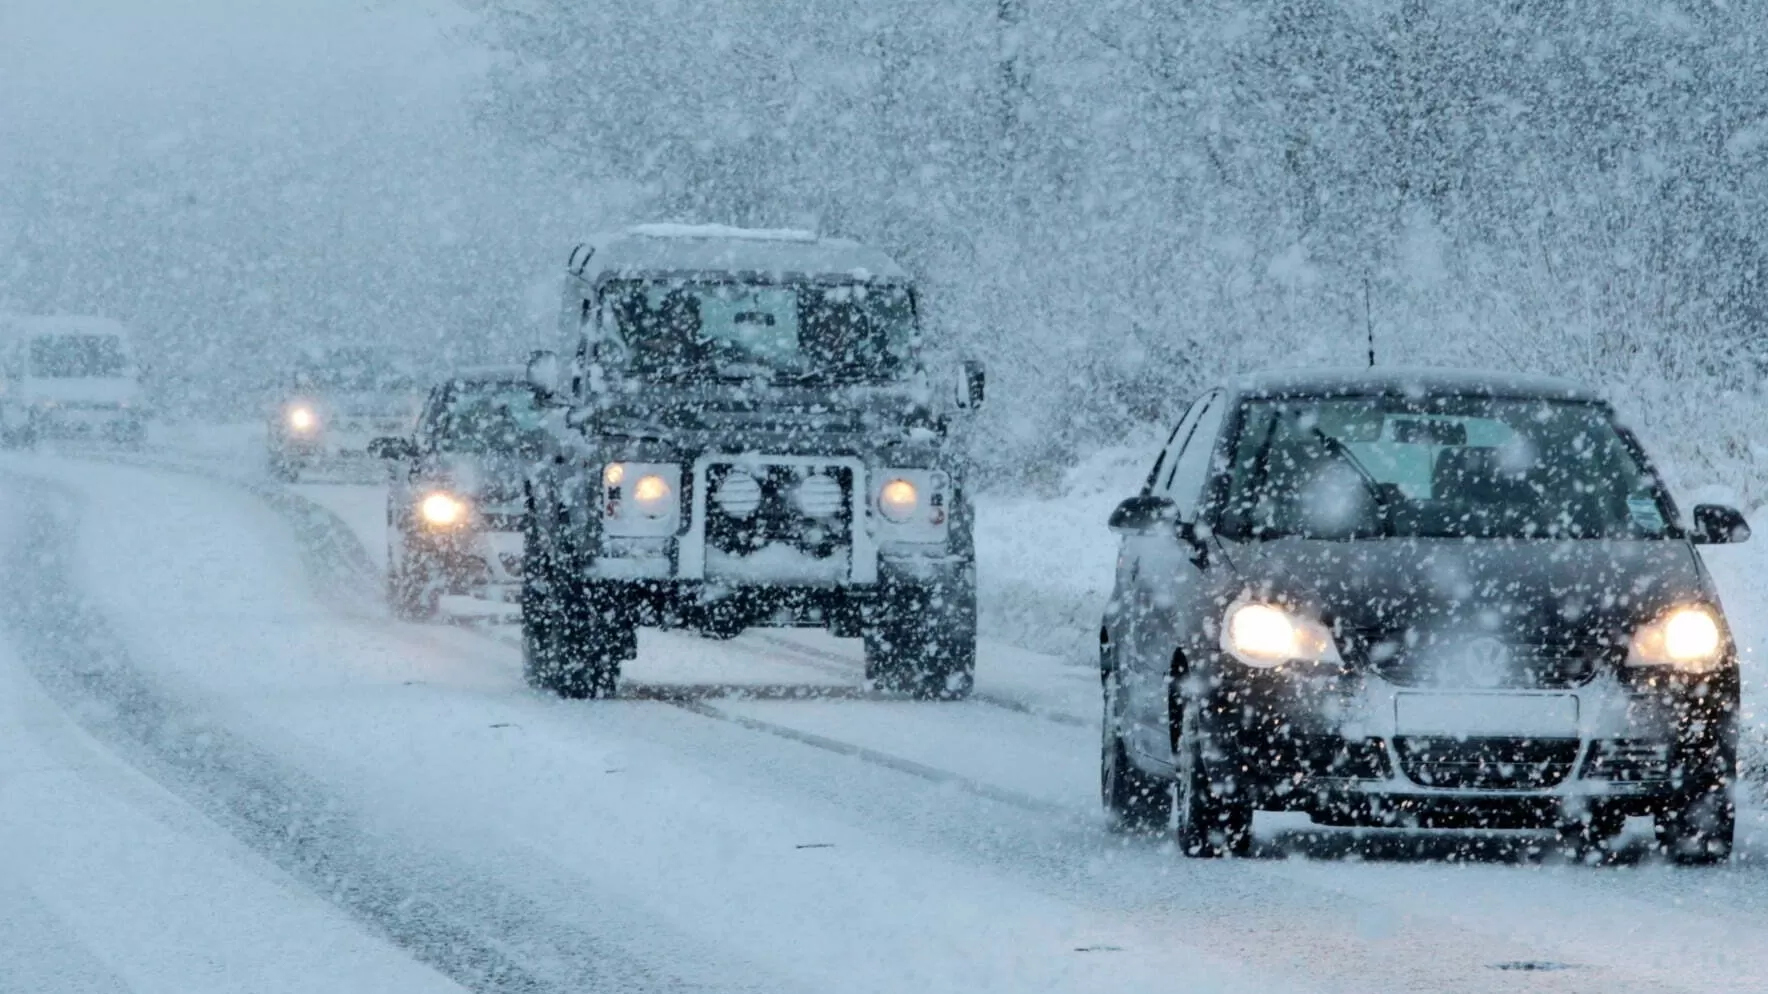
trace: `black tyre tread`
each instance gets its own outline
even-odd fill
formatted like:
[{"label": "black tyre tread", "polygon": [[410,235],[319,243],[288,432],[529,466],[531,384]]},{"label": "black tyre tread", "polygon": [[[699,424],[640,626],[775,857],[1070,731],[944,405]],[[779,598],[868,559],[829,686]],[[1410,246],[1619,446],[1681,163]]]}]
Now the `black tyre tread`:
[{"label": "black tyre tread", "polygon": [[962,700],[973,692],[976,657],[976,620],[973,591],[939,592],[905,584],[891,584],[882,591],[883,606],[863,632],[866,677],[882,690],[907,694],[920,700]]},{"label": "black tyre tread", "polygon": [[1199,719],[1198,704],[1193,701],[1184,704],[1181,716],[1179,779],[1176,786],[1177,840],[1181,853],[1194,858],[1240,857],[1250,854],[1252,811],[1250,805],[1233,795],[1232,788],[1210,781],[1202,761],[1202,745],[1195,726]]}]

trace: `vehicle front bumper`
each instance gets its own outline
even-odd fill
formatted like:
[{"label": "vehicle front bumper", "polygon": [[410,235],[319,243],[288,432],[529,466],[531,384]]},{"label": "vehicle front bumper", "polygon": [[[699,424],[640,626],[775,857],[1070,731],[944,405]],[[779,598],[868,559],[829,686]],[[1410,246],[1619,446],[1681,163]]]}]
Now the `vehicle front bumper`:
[{"label": "vehicle front bumper", "polygon": [[418,547],[430,568],[440,573],[447,593],[512,604],[518,602],[524,554],[522,531],[516,530],[465,528],[448,532],[426,531],[406,538],[407,542]]},{"label": "vehicle front bumper", "polygon": [[1546,821],[1600,805],[1643,814],[1678,794],[1694,771],[1710,769],[1714,755],[1729,756],[1737,696],[1734,665],[1703,678],[1605,670],[1585,684],[1561,689],[1483,691],[1399,686],[1370,674],[1254,670],[1222,656],[1203,700],[1204,763],[1213,780],[1233,782],[1249,790],[1259,808],[1309,811],[1322,820],[1355,824],[1404,817],[1449,824],[1465,821],[1497,827],[1503,816],[1522,814],[1525,820]]}]

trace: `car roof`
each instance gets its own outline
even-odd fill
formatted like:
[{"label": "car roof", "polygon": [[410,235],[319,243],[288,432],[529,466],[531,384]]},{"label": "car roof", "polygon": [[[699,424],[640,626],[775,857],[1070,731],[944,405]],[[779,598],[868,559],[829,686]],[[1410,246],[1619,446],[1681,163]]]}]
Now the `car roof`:
[{"label": "car roof", "polygon": [[776,278],[792,277],[873,281],[891,283],[909,282],[910,277],[891,257],[881,251],[852,240],[787,229],[746,229],[715,225],[652,225],[639,225],[617,232],[595,236],[573,250],[568,266],[571,273],[593,282],[647,275],[699,273],[751,274]]},{"label": "car roof", "polygon": [[129,334],[128,328],[117,320],[97,316],[63,315],[46,316],[42,315],[0,314],[0,327],[20,336],[45,335],[113,335],[126,338]]},{"label": "car roof", "polygon": [[479,365],[459,368],[441,378],[441,382],[504,382],[513,381],[527,383],[526,368],[515,365]]},{"label": "car roof", "polygon": [[1393,396],[1421,397],[1470,396],[1559,400],[1602,403],[1602,396],[1572,380],[1542,375],[1468,369],[1409,367],[1359,368],[1268,371],[1235,378],[1224,385],[1233,393],[1248,397]]}]

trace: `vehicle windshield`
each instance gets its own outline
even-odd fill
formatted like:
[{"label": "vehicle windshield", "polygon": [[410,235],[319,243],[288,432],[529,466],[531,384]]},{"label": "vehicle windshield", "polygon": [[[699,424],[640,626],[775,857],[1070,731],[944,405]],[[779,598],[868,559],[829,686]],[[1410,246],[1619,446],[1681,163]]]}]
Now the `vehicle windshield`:
[{"label": "vehicle windshield", "polygon": [[42,336],[32,339],[30,349],[30,367],[34,376],[46,378],[116,378],[127,374],[128,358],[120,339],[111,335],[87,335],[71,334]]},{"label": "vehicle windshield", "polygon": [[916,319],[909,291],[901,287],[864,284],[830,285],[673,281],[630,281],[612,284],[604,294],[625,349],[627,368],[642,376],[673,380],[783,378],[848,383],[899,379],[910,367]]},{"label": "vehicle windshield", "polygon": [[1659,484],[1601,407],[1591,403],[1459,397],[1418,402],[1396,398],[1262,399],[1246,403],[1231,454],[1230,484],[1221,524],[1222,533],[1242,539],[1378,537],[1649,538],[1667,535],[1672,517]]},{"label": "vehicle windshield", "polygon": [[405,393],[416,389],[415,377],[386,356],[372,351],[339,350],[304,360],[296,367],[296,387],[340,393]]},{"label": "vehicle windshield", "polygon": [[433,420],[434,439],[438,448],[448,451],[485,452],[521,450],[533,447],[544,424],[544,409],[533,387],[525,383],[507,382],[457,382],[450,387]]}]

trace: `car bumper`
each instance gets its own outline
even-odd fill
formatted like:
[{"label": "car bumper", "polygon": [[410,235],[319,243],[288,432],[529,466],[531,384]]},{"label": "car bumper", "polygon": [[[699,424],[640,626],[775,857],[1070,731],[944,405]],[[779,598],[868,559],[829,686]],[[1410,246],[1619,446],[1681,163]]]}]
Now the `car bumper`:
[{"label": "car bumper", "polygon": [[1543,819],[1600,803],[1643,813],[1681,791],[1686,770],[1708,767],[1736,705],[1735,676],[1644,679],[1631,673],[1604,673],[1579,686],[1543,690],[1467,691],[1398,686],[1371,675],[1344,674],[1316,678],[1269,670],[1251,670],[1224,658],[1221,678],[1206,694],[1203,728],[1208,745],[1204,760],[1212,776],[1249,786],[1259,807],[1308,811],[1354,823],[1401,813],[1448,821],[1470,814],[1478,824],[1495,824],[1499,814],[1534,811]]},{"label": "car bumper", "polygon": [[450,533],[427,533],[408,537],[407,542],[420,548],[424,560],[443,577],[446,591],[451,594],[465,595],[487,600],[512,603],[519,599],[523,557],[523,537],[520,531],[469,529]]}]

